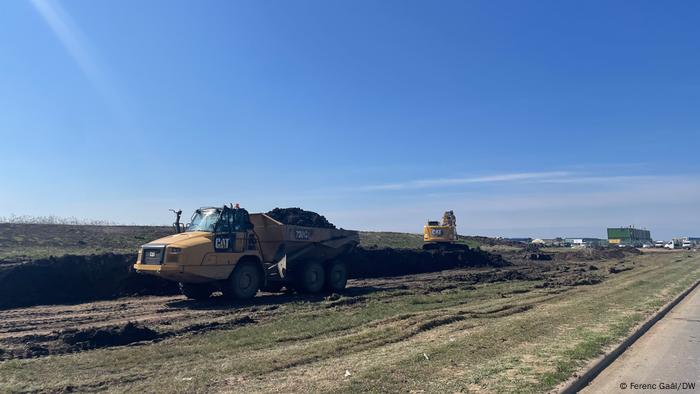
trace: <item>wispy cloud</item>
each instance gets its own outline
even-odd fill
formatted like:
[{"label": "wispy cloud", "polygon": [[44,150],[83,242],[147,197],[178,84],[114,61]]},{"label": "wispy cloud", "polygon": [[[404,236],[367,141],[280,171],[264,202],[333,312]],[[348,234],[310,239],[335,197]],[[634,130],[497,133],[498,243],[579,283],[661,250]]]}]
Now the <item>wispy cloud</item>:
[{"label": "wispy cloud", "polygon": [[661,178],[659,176],[643,175],[632,175],[610,176],[594,176],[580,175],[570,176],[572,177],[554,178],[537,180],[538,182],[545,183],[581,183],[579,184],[588,183],[615,183],[635,181],[648,181]]},{"label": "wispy cloud", "polygon": [[538,180],[547,180],[560,179],[564,177],[572,175],[572,173],[567,171],[554,171],[550,172],[535,172],[513,173],[489,175],[485,176],[467,177],[442,178],[413,180],[402,182],[360,186],[352,188],[348,188],[348,190],[361,191],[404,190],[409,189],[419,189],[468,184],[489,183],[497,183],[516,182]]},{"label": "wispy cloud", "polygon": [[622,182],[614,177],[600,177],[614,187],[599,188],[597,182],[592,188],[571,190],[568,184],[558,183],[547,189],[515,188],[505,193],[477,193],[449,194],[426,199],[424,195],[412,195],[403,200],[380,202],[358,206],[336,206],[323,212],[342,227],[382,231],[386,230],[395,231],[420,232],[425,220],[437,218],[447,209],[454,210],[458,218],[459,231],[464,234],[549,237],[560,236],[603,236],[607,226],[635,225],[650,228],[654,237],[665,239],[675,236],[700,233],[700,209],[696,203],[700,198],[700,177],[693,175],[645,177],[641,180],[629,177]]},{"label": "wispy cloud", "polygon": [[76,63],[86,78],[118,116],[125,118],[125,111],[121,102],[113,87],[108,82],[95,57],[89,47],[85,38],[71,18],[61,7],[58,1],[36,0],[31,0],[31,4],[48,25]]}]

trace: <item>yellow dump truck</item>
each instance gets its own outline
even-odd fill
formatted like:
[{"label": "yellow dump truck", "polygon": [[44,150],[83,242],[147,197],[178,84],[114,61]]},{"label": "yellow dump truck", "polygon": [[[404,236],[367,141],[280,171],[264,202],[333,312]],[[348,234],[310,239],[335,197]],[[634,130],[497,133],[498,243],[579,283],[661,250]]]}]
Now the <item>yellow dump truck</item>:
[{"label": "yellow dump truck", "polygon": [[225,297],[240,299],[250,299],[260,290],[277,291],[284,287],[307,293],[315,293],[324,290],[339,291],[345,288],[348,272],[346,265],[337,258],[355,247],[359,242],[359,234],[355,231],[286,225],[262,213],[249,214],[244,208],[223,206],[197,209],[183,232],[152,241],[141,247],[134,268],[139,273],[156,275],[179,283],[182,293],[190,299],[207,299],[214,291],[221,291]]}]

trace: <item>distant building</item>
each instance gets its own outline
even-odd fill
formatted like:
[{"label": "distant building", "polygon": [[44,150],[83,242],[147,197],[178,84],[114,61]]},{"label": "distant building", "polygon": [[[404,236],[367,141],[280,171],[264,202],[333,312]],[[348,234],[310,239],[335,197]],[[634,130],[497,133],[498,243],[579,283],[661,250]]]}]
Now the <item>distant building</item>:
[{"label": "distant building", "polygon": [[650,244],[653,242],[649,230],[641,229],[637,229],[631,226],[630,227],[612,228],[607,228],[608,240],[609,245],[642,247],[641,246],[646,243]]}]

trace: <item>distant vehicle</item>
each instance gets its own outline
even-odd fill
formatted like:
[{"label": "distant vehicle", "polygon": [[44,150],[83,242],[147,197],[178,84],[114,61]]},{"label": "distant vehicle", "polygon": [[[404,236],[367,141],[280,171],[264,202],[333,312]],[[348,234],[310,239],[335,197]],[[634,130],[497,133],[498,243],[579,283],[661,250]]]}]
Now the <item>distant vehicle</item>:
[{"label": "distant vehicle", "polygon": [[663,241],[656,241],[654,245],[654,247],[659,248],[664,248],[666,243]]},{"label": "distant vehicle", "polygon": [[671,249],[675,249],[675,243],[672,241],[669,242],[664,245],[664,248]]},{"label": "distant vehicle", "polygon": [[642,246],[642,248],[652,248],[655,246],[650,243],[644,243]]},{"label": "distant vehicle", "polygon": [[690,250],[691,249],[693,245],[692,244],[689,240],[687,240],[682,242],[682,248]]}]

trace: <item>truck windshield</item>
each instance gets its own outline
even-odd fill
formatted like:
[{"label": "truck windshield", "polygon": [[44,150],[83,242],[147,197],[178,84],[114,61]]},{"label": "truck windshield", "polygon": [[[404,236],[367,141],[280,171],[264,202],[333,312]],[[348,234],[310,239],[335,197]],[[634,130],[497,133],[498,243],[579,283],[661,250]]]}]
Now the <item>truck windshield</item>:
[{"label": "truck windshield", "polygon": [[202,210],[197,210],[191,219],[191,223],[187,230],[188,232],[199,231],[209,232],[213,232],[215,225],[218,220],[220,215],[217,209],[204,209]]}]

